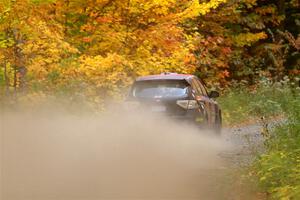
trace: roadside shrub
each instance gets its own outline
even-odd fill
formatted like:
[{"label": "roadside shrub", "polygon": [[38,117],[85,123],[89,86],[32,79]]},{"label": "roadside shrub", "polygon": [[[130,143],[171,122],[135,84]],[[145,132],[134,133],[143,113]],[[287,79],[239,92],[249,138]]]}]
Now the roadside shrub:
[{"label": "roadside shrub", "polygon": [[259,185],[262,190],[267,193],[270,199],[300,199],[300,112],[300,92],[299,88],[285,88],[284,92],[280,87],[275,90],[281,91],[283,95],[279,97],[276,102],[284,113],[287,120],[284,124],[278,125],[274,128],[270,135],[265,142],[266,149],[264,153],[258,157],[253,166],[253,173],[258,180]]},{"label": "roadside shrub", "polygon": [[[266,119],[262,122],[266,124],[267,134],[261,133],[265,138],[265,149],[263,153],[258,156],[253,164],[250,168],[249,177],[258,183],[258,187],[263,193],[267,194],[268,199],[282,199],[287,200],[300,199],[300,89],[297,85],[298,79],[292,80],[286,78],[280,82],[273,83],[266,79],[262,79],[260,83],[255,87],[249,88],[242,84],[232,88],[228,91],[219,99],[223,112],[225,124],[230,125],[235,125],[249,120]],[[269,119],[275,116],[280,116],[282,119],[282,123],[277,124],[272,129],[268,129]]]},{"label": "roadside shrub", "polygon": [[294,101],[294,95],[297,89],[292,87],[292,82],[286,77],[282,82],[273,83],[267,79],[263,79],[258,85],[251,88],[246,87],[245,85],[241,85],[235,86],[227,91],[226,91],[224,95],[220,97],[219,102],[221,106],[223,112],[223,116],[225,124],[229,125],[233,125],[261,118],[268,118],[280,115],[285,115],[290,108],[290,102]]}]

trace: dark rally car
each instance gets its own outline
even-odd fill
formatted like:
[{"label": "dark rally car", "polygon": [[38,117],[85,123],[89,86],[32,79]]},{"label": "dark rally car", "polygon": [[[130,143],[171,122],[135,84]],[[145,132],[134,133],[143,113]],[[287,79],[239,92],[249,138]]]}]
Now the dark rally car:
[{"label": "dark rally car", "polygon": [[200,127],[210,128],[214,129],[216,133],[220,133],[222,121],[221,110],[214,98],[218,97],[219,93],[215,91],[208,92],[202,80],[193,75],[170,73],[165,73],[158,75],[154,75],[139,77],[133,84],[129,93],[127,101],[137,102],[149,111],[149,112],[163,114],[175,119],[190,122],[199,126]]}]

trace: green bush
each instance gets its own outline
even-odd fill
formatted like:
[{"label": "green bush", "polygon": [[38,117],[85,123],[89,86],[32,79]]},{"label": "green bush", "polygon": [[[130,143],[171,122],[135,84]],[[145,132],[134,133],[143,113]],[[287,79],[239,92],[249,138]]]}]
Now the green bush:
[{"label": "green bush", "polygon": [[[254,173],[258,179],[259,187],[265,192],[269,194],[270,199],[300,199],[300,95],[299,88],[280,88],[274,88],[283,94],[274,99],[276,103],[285,114],[287,121],[283,124],[277,125],[265,142],[266,149],[264,153],[258,157],[254,164],[253,169]],[[266,110],[268,110],[269,106],[265,106]]]},{"label": "green bush", "polygon": [[[231,125],[240,123],[248,120],[262,118],[260,117],[269,118],[282,114],[283,119],[282,123],[269,130],[269,134],[265,135],[265,150],[262,154],[258,156],[250,170],[250,176],[258,184],[260,191],[266,193],[270,199],[296,200],[300,198],[300,88],[293,82],[286,78],[285,80],[275,83],[271,83],[266,80],[262,81],[258,86],[249,89],[245,86],[234,87],[223,96],[219,101],[223,111],[223,115],[225,123]],[[264,123],[268,123],[267,119]]]},{"label": "green bush", "polygon": [[287,79],[280,82],[274,83],[269,82],[268,80],[264,80],[256,86],[250,89],[248,87],[241,85],[234,87],[227,91],[220,97],[218,101],[220,104],[223,112],[223,116],[225,124],[230,125],[236,124],[247,121],[263,117],[267,118],[276,116],[277,115],[283,115],[287,113],[286,111],[290,109],[289,106],[290,102],[294,101],[295,97],[294,97],[297,89],[292,87],[290,81]]},{"label": "green bush", "polygon": [[[298,120],[292,117],[288,123],[277,127],[274,132],[268,140],[266,144],[267,148],[265,153],[258,157],[258,158],[254,165],[254,171],[259,180],[259,184],[263,190],[270,194],[272,199],[300,199],[300,127],[299,114],[298,116]],[[298,105],[300,105],[300,101],[298,101]]]}]

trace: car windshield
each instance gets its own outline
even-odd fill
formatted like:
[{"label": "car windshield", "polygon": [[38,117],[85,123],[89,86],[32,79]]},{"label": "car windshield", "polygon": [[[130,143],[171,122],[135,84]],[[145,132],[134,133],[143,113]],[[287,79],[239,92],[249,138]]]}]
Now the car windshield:
[{"label": "car windshield", "polygon": [[179,97],[183,96],[188,93],[187,92],[188,84],[186,81],[182,80],[154,80],[156,81],[150,80],[152,81],[144,81],[136,82],[133,87],[132,94],[134,97],[143,98],[162,98]]}]

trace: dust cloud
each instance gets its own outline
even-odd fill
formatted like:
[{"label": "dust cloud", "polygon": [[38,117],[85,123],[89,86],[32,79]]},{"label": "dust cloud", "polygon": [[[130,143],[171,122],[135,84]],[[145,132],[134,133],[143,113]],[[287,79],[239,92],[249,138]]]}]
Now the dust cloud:
[{"label": "dust cloud", "polygon": [[1,166],[1,200],[59,200],[128,199],[145,199],[149,200],[168,199],[227,199],[223,186],[227,184],[224,180],[225,173],[222,160],[218,154],[228,148],[218,137],[213,137],[211,133],[202,132],[197,128],[156,116],[149,116],[149,113],[138,113],[106,114],[101,116],[84,114],[80,115],[74,115],[54,109],[50,111],[30,112],[9,112],[1,113]]}]

